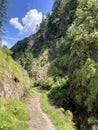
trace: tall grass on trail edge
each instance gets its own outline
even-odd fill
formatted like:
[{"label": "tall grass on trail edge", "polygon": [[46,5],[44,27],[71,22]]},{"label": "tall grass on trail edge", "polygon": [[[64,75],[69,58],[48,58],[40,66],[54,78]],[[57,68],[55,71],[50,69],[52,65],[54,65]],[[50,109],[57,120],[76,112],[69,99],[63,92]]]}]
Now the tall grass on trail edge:
[{"label": "tall grass on trail edge", "polygon": [[26,121],[28,120],[30,116],[30,112],[26,105],[22,102],[16,99],[6,99],[0,98],[0,130],[27,130],[27,125]]},{"label": "tall grass on trail edge", "polygon": [[76,130],[74,123],[70,120],[58,109],[56,109],[50,105],[49,106],[47,95],[46,94],[42,94],[41,97],[40,101],[42,110],[47,114],[48,114],[48,115],[50,118],[52,122],[55,126],[57,130]]},{"label": "tall grass on trail edge", "polygon": [[29,95],[31,95],[37,93],[48,93],[48,91],[46,90],[42,90],[40,87],[40,86],[36,87],[31,87],[29,90]]}]

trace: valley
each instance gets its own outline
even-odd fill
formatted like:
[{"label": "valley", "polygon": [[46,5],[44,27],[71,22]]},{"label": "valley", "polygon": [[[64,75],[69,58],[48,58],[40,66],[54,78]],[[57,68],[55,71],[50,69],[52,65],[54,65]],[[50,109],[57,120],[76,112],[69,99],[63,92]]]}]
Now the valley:
[{"label": "valley", "polygon": [[[42,21],[38,27],[36,33],[30,35],[19,41],[9,49],[5,46],[0,46],[0,92],[1,100],[3,97],[4,101],[1,105],[0,110],[2,115],[3,108],[8,109],[4,106],[6,106],[5,99],[17,99],[21,101],[30,96],[30,92],[32,92],[36,89],[38,89],[37,93],[30,97],[30,103],[27,108],[26,113],[28,113],[22,123],[24,124],[22,128],[17,128],[20,130],[24,128],[30,130],[32,129],[37,130],[51,130],[56,128],[58,130],[98,130],[98,0],[55,0],[51,11],[42,17]],[[18,121],[17,114],[18,116],[17,106],[12,106],[11,105],[12,114],[15,121]],[[11,128],[12,126],[8,128],[4,125],[0,125],[0,129],[5,130],[16,130],[16,128]],[[43,113],[42,109],[47,115],[46,117]],[[18,119],[21,120],[21,115]],[[14,107],[15,107],[15,112],[13,111]],[[19,111],[22,109],[19,107]],[[46,119],[49,117],[50,120]],[[41,107],[39,107],[39,102]],[[28,108],[28,107],[30,108],[30,112]],[[29,122],[26,124],[24,123]]]}]

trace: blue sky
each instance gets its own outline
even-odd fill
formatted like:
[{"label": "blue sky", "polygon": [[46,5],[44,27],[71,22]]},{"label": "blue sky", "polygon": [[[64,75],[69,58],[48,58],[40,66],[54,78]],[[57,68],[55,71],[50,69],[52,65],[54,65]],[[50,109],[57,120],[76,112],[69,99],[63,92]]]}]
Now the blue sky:
[{"label": "blue sky", "polygon": [[44,13],[44,15],[51,11],[53,4],[54,0],[8,0],[8,9],[7,14],[9,17],[6,23],[4,23],[5,34],[3,36],[3,44],[7,44],[7,45],[9,48],[13,46],[16,42],[22,39],[27,36],[36,32],[36,25],[39,25],[41,22],[43,15]]}]

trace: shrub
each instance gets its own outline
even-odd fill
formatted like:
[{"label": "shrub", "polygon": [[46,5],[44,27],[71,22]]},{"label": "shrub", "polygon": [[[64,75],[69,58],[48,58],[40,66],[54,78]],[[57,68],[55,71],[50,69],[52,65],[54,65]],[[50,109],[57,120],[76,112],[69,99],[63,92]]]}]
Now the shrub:
[{"label": "shrub", "polygon": [[67,88],[69,87],[68,79],[67,75],[66,77],[61,79],[60,77],[55,84],[54,82],[54,85],[53,85],[51,90],[49,94],[50,100],[51,98],[53,102],[58,105],[62,106],[62,105],[66,103],[64,102],[68,102],[68,92]]},{"label": "shrub", "polygon": [[46,78],[43,77],[41,78],[37,81],[36,80],[35,86],[40,86],[41,89],[49,90],[53,84],[53,78],[49,77],[44,77]]},{"label": "shrub", "polygon": [[73,98],[75,98],[76,103],[81,106],[84,107],[86,107],[88,112],[90,112],[94,109],[96,109],[95,102],[96,104],[97,99],[97,95],[98,91],[97,86],[98,88],[98,74],[97,70],[98,66],[95,62],[95,61],[90,58],[88,58],[84,65],[83,64],[79,70],[78,68],[74,74],[75,75],[76,75],[73,80],[74,89],[75,95]]},{"label": "shrub", "polygon": [[92,116],[88,118],[88,123],[89,125],[97,123],[98,121],[94,116]]}]

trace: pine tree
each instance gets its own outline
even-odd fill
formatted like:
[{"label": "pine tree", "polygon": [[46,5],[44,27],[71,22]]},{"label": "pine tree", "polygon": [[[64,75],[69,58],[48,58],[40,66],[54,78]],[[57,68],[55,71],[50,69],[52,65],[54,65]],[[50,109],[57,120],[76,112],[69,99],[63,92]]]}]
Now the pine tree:
[{"label": "pine tree", "polygon": [[0,0],[0,45],[2,40],[1,37],[1,35],[4,30],[2,26],[3,26],[3,23],[7,17],[6,13],[7,9],[6,3],[7,5],[7,0]]}]

